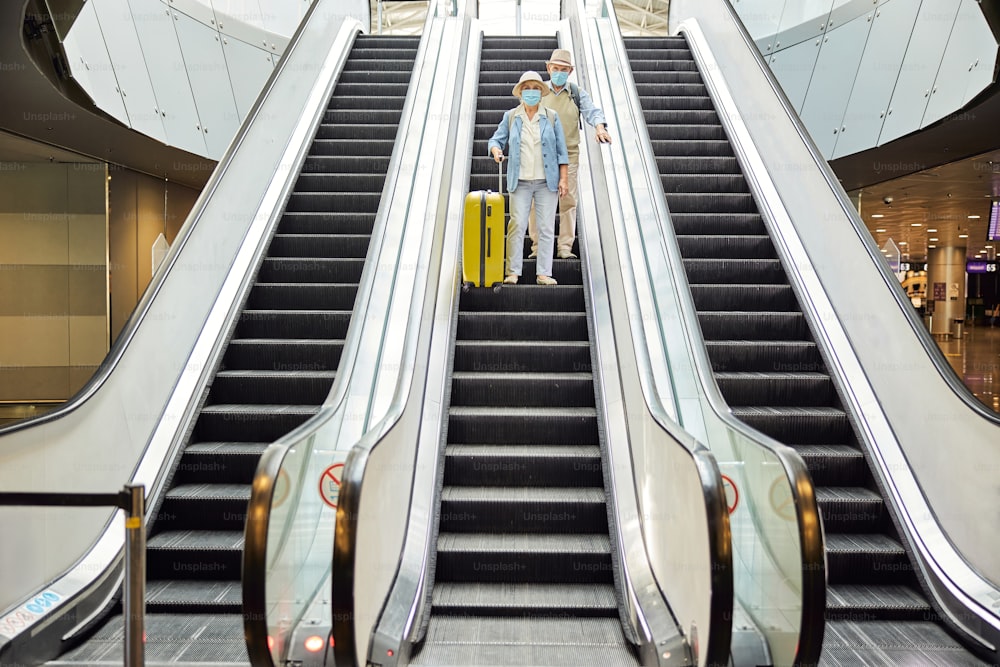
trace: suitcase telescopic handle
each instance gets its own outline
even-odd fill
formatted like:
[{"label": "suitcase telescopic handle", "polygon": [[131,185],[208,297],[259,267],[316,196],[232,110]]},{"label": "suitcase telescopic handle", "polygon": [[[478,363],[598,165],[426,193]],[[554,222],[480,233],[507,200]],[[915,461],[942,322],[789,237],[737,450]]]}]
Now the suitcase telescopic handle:
[{"label": "suitcase telescopic handle", "polygon": [[501,195],[503,193],[502,176],[502,168],[503,160],[502,160],[496,164],[498,164],[498,176],[499,174],[498,184],[499,186],[498,191]]}]

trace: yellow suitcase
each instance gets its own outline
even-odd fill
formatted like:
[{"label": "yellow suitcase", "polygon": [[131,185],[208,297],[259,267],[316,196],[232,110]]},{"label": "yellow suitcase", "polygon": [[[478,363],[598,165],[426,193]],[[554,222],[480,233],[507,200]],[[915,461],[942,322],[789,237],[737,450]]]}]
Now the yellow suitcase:
[{"label": "yellow suitcase", "polygon": [[505,230],[505,207],[503,195],[487,190],[471,191],[466,197],[464,211],[462,269],[464,287],[499,287],[502,283],[504,276]]}]

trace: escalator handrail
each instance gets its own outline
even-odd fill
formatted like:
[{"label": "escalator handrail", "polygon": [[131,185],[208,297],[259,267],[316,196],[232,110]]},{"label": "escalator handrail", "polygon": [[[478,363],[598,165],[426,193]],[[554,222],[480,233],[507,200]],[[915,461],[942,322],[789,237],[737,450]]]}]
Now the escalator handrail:
[{"label": "escalator handrail", "polygon": [[[962,557],[937,520],[908,465],[886,415],[865,415],[858,405],[878,402],[857,396],[873,390],[866,383],[843,383],[855,414],[861,418],[860,436],[868,442],[870,450],[875,452],[877,469],[883,472],[889,457],[900,461],[900,467],[885,480],[892,494],[891,502],[903,516],[902,531],[910,543],[923,575],[927,578],[933,596],[953,623],[975,640],[995,651],[1000,644],[1000,617],[995,608],[998,586],[981,575]],[[838,203],[902,312],[911,324],[922,347],[928,351],[928,359],[939,369],[948,362],[942,360],[938,349],[898,287],[899,283],[876,248],[870,234],[815,144],[728,0],[720,3],[725,7],[757,67],[766,79],[773,93]],[[940,375],[957,397],[980,416],[985,407],[969,395],[967,388],[956,389],[957,378],[950,368]],[[978,629],[957,617],[956,607],[977,617]],[[770,199],[776,207],[783,207],[776,192]],[[988,421],[995,424],[1000,416],[990,413]],[[840,332],[847,346],[852,345],[844,332]],[[874,433],[876,421],[881,436]]]},{"label": "escalator handrail", "polygon": [[[714,377],[690,290],[678,287],[688,284],[678,243],[669,221],[670,217],[662,187],[658,187],[659,174],[645,122],[636,122],[636,130],[641,139],[639,143],[652,202],[657,212],[656,219],[668,260],[666,269],[673,275],[672,286],[676,300],[682,305],[678,311],[688,343],[688,349],[702,393],[717,418],[729,429],[738,433],[747,440],[768,451],[780,461],[793,498],[800,538],[800,555],[802,562],[802,613],[796,664],[812,664],[818,662],[822,644],[826,591],[825,572],[825,551],[818,507],[813,486],[804,461],[793,449],[749,427],[734,417],[722,396]],[[616,100],[616,104],[625,107],[634,118],[643,118],[643,113],[630,67],[622,67],[625,76],[629,81],[626,100]],[[611,20],[611,26],[616,37],[615,52],[621,62],[628,63],[628,56],[617,20]],[[614,7],[607,1],[607,14],[614,17]]]},{"label": "escalator handrail", "polygon": [[[272,657],[267,645],[267,606],[265,585],[267,568],[268,528],[276,481],[290,450],[304,443],[329,421],[343,419],[352,382],[373,381],[378,369],[376,363],[369,368],[370,376],[356,377],[355,372],[362,347],[366,345],[364,316],[358,314],[370,312],[373,293],[384,276],[378,275],[378,268],[383,262],[367,259],[361,277],[352,317],[345,339],[337,376],[328,398],[318,414],[268,447],[263,454],[256,470],[248,509],[244,550],[244,609],[248,649],[253,664],[271,664]],[[404,165],[402,157],[416,111],[417,86],[411,84],[403,108],[395,146],[389,165],[379,208],[374,225],[368,256],[374,259],[394,250],[385,246],[386,229],[392,209],[391,202],[400,197],[410,198],[414,179],[400,176],[409,168],[416,174],[414,165]],[[428,41],[426,37],[420,40],[410,81],[418,81],[424,68],[434,69],[437,61],[428,61]],[[431,26],[438,18],[434,11],[428,11],[422,34],[427,36],[432,34]],[[388,417],[369,427],[369,431],[381,432]],[[342,507],[347,486],[345,478],[337,505]],[[397,380],[396,393],[404,383],[401,375]],[[404,338],[404,351],[413,344]],[[280,541],[284,542],[288,535],[287,526]],[[424,220],[415,220],[411,224],[421,226]],[[382,314],[383,323],[388,316],[387,308]]]},{"label": "escalator handrail", "polygon": [[801,139],[817,168],[830,187],[846,217],[857,233],[859,239],[911,327],[919,342],[926,351],[929,359],[958,398],[980,417],[1000,426],[1000,414],[988,408],[974,396],[942,354],[939,347],[917,314],[905,293],[899,289],[899,279],[894,275],[877,246],[871,233],[865,225],[829,163],[822,155],[774,73],[767,64],[736,11],[729,0],[724,0],[723,4],[732,16],[742,38],[752,56]]}]

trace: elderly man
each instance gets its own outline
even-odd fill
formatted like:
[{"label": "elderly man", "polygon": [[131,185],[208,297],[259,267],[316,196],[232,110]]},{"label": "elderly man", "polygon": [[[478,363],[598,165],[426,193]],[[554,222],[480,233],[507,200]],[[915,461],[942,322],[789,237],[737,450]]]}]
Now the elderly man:
[{"label": "elderly man", "polygon": [[[558,113],[565,136],[569,156],[568,177],[568,195],[559,198],[560,221],[557,242],[557,257],[564,259],[577,257],[572,251],[576,233],[576,210],[578,194],[578,172],[581,117],[596,129],[596,140],[601,143],[610,143],[611,139],[602,110],[596,107],[589,95],[575,84],[567,82],[573,68],[570,51],[557,48],[546,63],[550,79],[547,83],[552,92],[543,99],[542,104]],[[532,249],[530,257],[536,257],[538,250],[538,229],[532,212],[529,218],[529,235],[532,240]]]}]

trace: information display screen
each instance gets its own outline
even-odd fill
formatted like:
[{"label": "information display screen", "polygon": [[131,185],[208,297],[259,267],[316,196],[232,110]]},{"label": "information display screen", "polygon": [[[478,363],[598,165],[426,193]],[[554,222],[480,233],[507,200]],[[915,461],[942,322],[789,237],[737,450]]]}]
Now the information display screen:
[{"label": "information display screen", "polygon": [[988,228],[987,240],[992,241],[1000,241],[1000,202],[994,200],[991,205],[991,209]]}]

